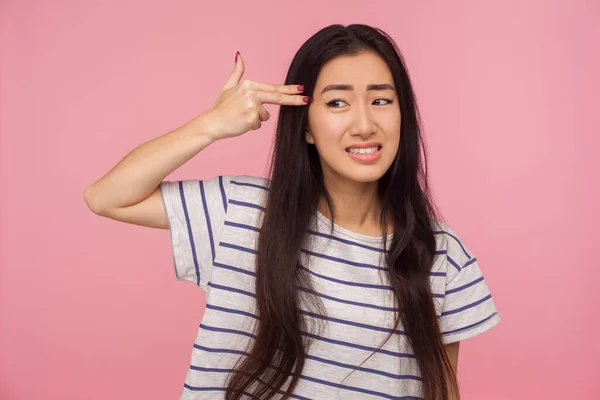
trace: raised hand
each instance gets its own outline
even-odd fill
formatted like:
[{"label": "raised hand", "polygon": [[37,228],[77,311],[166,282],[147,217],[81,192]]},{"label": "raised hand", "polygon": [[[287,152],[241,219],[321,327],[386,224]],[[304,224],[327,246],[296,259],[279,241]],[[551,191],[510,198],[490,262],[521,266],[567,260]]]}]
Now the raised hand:
[{"label": "raised hand", "polygon": [[238,53],[234,69],[224,86],[219,97],[213,106],[202,115],[208,134],[215,140],[242,135],[250,130],[258,130],[264,122],[270,119],[270,113],[263,107],[264,103],[291,106],[304,106],[308,104],[309,98],[300,94],[305,90],[301,85],[280,85],[247,80],[241,81],[245,69],[243,59]]}]

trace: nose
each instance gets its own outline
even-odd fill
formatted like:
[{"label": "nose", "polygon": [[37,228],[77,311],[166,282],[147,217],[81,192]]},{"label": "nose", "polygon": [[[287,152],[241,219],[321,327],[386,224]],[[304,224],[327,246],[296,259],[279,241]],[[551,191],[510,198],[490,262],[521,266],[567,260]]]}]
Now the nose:
[{"label": "nose", "polygon": [[356,107],[353,112],[355,113],[350,131],[350,135],[360,137],[363,139],[367,139],[376,132],[376,128],[373,117],[370,107],[364,106],[360,107]]}]

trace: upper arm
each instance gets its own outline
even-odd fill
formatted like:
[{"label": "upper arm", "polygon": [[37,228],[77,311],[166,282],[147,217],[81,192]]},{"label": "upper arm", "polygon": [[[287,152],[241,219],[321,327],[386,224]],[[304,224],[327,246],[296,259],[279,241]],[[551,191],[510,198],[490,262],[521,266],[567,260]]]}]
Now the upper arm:
[{"label": "upper arm", "polygon": [[460,342],[454,342],[444,346],[447,355],[455,374],[456,374],[457,370],[459,352]]},{"label": "upper arm", "polygon": [[[460,342],[454,342],[444,346],[446,354],[450,363],[452,369],[455,377],[457,376],[457,371],[458,361]],[[449,395],[450,395],[449,399],[460,399],[460,393],[454,390],[458,389],[455,385],[448,381],[448,387],[450,392]],[[450,377],[447,378],[450,379]]]},{"label": "upper arm", "polygon": [[119,208],[103,210],[97,214],[114,220],[142,226],[164,229],[169,229],[168,219],[163,202],[160,186],[148,197],[139,203],[130,206]]}]

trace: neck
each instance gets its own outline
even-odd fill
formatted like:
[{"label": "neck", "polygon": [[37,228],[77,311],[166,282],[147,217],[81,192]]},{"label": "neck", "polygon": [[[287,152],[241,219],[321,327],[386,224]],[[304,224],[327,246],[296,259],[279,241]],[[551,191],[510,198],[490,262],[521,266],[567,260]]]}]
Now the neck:
[{"label": "neck", "polygon": [[331,220],[333,219],[337,225],[354,232],[364,234],[370,236],[381,236],[380,214],[381,209],[377,192],[377,182],[364,183],[341,180],[337,180],[325,179],[325,185],[330,195],[333,205],[334,216],[332,216],[325,200],[322,199],[319,206],[319,211],[326,217]]}]

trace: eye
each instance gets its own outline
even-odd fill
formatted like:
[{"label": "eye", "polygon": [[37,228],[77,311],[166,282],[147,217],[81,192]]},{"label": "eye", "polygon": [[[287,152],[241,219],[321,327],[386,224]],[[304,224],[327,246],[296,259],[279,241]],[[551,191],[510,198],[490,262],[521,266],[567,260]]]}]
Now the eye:
[{"label": "eye", "polygon": [[342,100],[338,99],[334,99],[327,103],[326,103],[328,107],[337,108],[341,108],[341,106],[339,106],[339,103],[346,103]]},{"label": "eye", "polygon": [[377,99],[373,102],[376,103],[374,102],[379,102],[384,101],[382,102],[386,102],[388,103],[381,104],[381,103],[377,105],[393,104],[393,100],[389,99],[381,98],[378,99]]}]

